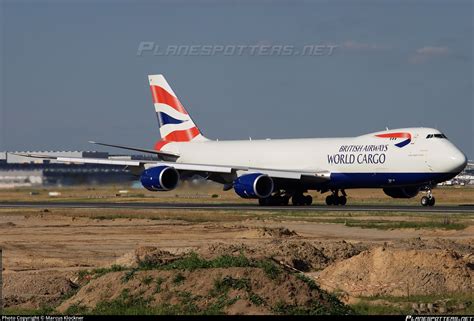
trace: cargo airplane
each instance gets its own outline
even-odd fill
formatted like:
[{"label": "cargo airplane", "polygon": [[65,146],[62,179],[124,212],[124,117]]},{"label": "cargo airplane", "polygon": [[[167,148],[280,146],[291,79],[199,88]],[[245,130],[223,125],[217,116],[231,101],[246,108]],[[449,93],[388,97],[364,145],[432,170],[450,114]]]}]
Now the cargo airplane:
[{"label": "cargo airplane", "polygon": [[260,205],[289,205],[290,199],[293,205],[312,205],[312,197],[304,194],[311,190],[329,194],[326,198],[327,205],[345,205],[347,201],[346,190],[360,188],[380,188],[391,198],[413,198],[421,191],[427,192],[421,199],[421,206],[433,206],[436,202],[431,190],[437,183],[453,178],[463,170],[467,162],[466,156],[438,130],[430,128],[407,128],[387,130],[354,137],[334,138],[243,140],[228,141],[210,140],[204,136],[165,79],[162,75],[149,75],[149,82],[161,138],[152,149],[137,148],[110,144],[91,142],[95,144],[154,154],[158,160],[131,160],[55,157],[28,154],[24,156],[54,159],[61,162],[119,165],[126,166],[139,177],[143,187],[151,191],[169,191],[177,187],[180,180],[197,175],[222,184],[224,190],[233,189],[240,197],[258,199]]}]

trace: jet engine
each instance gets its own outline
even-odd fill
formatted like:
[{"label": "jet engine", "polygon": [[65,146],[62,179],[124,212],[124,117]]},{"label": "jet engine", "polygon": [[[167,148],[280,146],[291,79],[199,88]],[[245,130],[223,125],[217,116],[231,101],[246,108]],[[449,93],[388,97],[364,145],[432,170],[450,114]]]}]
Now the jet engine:
[{"label": "jet engine", "polygon": [[384,188],[383,190],[385,194],[393,198],[411,198],[416,196],[419,192],[420,188],[418,187],[400,187],[396,188]]},{"label": "jet engine", "polygon": [[177,185],[179,181],[179,173],[175,168],[167,166],[157,166],[145,170],[142,174],[140,178],[141,183],[147,190],[154,191],[168,191],[174,189]]},{"label": "jet engine", "polygon": [[265,198],[269,197],[272,193],[274,188],[273,180],[267,175],[259,173],[253,173],[240,176],[234,182],[234,190],[240,197],[245,198]]}]

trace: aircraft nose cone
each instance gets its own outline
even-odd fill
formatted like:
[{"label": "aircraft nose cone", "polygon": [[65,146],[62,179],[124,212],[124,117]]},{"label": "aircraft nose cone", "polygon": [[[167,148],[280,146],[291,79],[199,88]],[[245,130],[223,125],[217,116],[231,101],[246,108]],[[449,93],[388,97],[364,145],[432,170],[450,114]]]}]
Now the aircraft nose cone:
[{"label": "aircraft nose cone", "polygon": [[466,167],[468,161],[466,155],[461,151],[457,149],[456,152],[452,153],[449,157],[453,168],[453,172],[459,173],[460,172]]}]

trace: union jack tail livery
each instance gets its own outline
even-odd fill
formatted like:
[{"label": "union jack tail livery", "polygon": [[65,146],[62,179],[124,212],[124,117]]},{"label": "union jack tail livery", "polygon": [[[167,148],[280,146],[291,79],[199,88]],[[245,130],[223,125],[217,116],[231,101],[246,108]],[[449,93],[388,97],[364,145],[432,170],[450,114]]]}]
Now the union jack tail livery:
[{"label": "union jack tail livery", "polygon": [[158,121],[161,138],[162,139],[155,144],[155,149],[159,150],[165,145],[171,142],[186,142],[203,140],[207,140],[201,133],[182,104],[180,102],[176,95],[162,74],[158,75],[150,75],[149,80],[153,101]]}]

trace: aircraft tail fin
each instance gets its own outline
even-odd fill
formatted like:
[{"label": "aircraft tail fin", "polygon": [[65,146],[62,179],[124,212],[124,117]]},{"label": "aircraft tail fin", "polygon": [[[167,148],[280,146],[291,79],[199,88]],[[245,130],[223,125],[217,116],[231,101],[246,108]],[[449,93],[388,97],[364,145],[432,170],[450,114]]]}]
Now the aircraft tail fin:
[{"label": "aircraft tail fin", "polygon": [[201,133],[199,129],[195,124],[186,110],[179,100],[162,74],[157,75],[148,75],[154,105],[157,116],[161,138],[156,144],[154,149],[159,150],[169,142],[186,142],[203,140],[207,140]]}]

